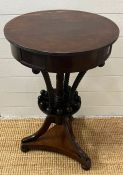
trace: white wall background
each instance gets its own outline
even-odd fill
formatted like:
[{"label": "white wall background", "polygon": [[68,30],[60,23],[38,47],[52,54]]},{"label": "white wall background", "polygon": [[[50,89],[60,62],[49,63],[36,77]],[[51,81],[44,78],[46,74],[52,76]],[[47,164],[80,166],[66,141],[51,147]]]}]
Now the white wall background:
[{"label": "white wall background", "polygon": [[[37,104],[37,97],[40,90],[45,88],[45,86],[41,75],[34,75],[29,68],[25,67],[19,63],[12,57],[9,45],[9,43],[5,40],[3,32],[3,28],[6,22],[15,17],[21,14],[33,11],[41,10],[54,9],[70,9],[86,11],[100,14],[111,19],[116,22],[120,29],[120,36],[116,44],[114,44],[112,53],[110,57],[106,62],[106,65],[102,68],[97,68],[89,71],[84,78],[80,84],[78,88],[80,94],[82,98],[82,106],[80,110],[75,116],[92,115],[123,115],[123,0],[58,0],[47,0],[43,1],[39,0],[0,0],[0,110],[1,116],[41,116],[45,115],[39,111]],[[55,82],[55,78],[54,74],[51,74],[53,83]],[[71,82],[72,80],[75,75],[72,75]]]}]

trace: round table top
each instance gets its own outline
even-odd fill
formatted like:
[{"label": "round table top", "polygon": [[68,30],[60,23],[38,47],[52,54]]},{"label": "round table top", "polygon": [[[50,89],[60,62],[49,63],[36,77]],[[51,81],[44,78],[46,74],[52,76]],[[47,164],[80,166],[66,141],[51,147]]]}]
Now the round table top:
[{"label": "round table top", "polygon": [[110,20],[106,18],[96,14],[85,12],[80,11],[64,10],[54,10],[50,11],[42,11],[25,14],[15,18],[6,24],[4,29],[5,37],[13,44],[23,49],[33,52],[38,52],[46,54],[59,54],[78,53],[95,50],[109,45],[115,42],[119,34],[119,30],[116,24]]}]

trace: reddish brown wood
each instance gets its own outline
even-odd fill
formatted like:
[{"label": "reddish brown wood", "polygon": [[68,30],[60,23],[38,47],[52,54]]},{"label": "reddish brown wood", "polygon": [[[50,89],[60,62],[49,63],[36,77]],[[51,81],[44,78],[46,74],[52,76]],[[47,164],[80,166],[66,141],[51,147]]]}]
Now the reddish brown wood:
[{"label": "reddish brown wood", "polygon": [[[110,55],[113,43],[117,40],[119,34],[119,30],[116,24],[110,20],[104,17],[95,14],[84,12],[68,10],[55,10],[51,11],[45,11],[35,12],[19,16],[7,23],[4,29],[5,36],[11,44],[12,55],[21,63],[26,66],[32,68],[33,73],[38,73],[41,71],[44,77],[46,83],[47,91],[42,91],[38,99],[38,104],[41,110],[48,115],[42,127],[37,132],[30,136],[23,139],[21,143],[21,150],[25,152],[31,149],[43,149],[58,152],[66,155],[80,162],[83,168],[87,170],[91,168],[91,163],[90,159],[77,143],[73,133],[71,122],[71,116],[81,107],[81,100],[76,89],[79,83],[87,70],[91,69],[98,66],[104,66],[106,60]],[[52,86],[48,72],[52,72],[57,73],[57,77],[56,90]],[[78,76],[75,81],[72,87],[69,86],[69,78],[71,72],[79,72]],[[51,123],[55,123],[57,125],[48,130]]]},{"label": "reddish brown wood", "polygon": [[108,19],[104,17],[94,14],[85,12],[68,10],[56,10],[52,11],[45,11],[35,12],[23,15],[16,18],[7,23],[5,27],[4,32],[6,37],[12,45],[12,52],[14,57],[23,64],[29,67],[33,67],[38,69],[45,69],[50,72],[74,72],[83,70],[84,71],[95,67],[103,64],[108,57],[110,53],[110,49],[112,45],[117,39],[119,34],[119,30],[115,23]]},{"label": "reddish brown wood", "polygon": [[45,11],[35,12],[23,15],[14,19],[7,24],[5,28],[5,34],[8,40],[25,49],[25,48],[31,51],[42,52],[50,54],[75,53],[88,51],[93,50],[107,46],[109,43],[113,43],[117,39],[119,31],[115,23],[104,17],[95,14],[84,12],[77,11],[59,10],[53,11]]},{"label": "reddish brown wood", "polygon": [[87,155],[80,147],[76,141],[74,136],[71,123],[72,121],[72,119],[68,117],[65,117],[62,125],[56,125],[52,127],[48,130],[49,127],[51,123],[55,120],[55,116],[49,116],[51,117],[47,117],[41,129],[39,129],[39,131],[32,135],[23,139],[21,143],[21,150],[24,152],[28,151],[31,149],[36,149],[50,151],[56,152],[67,155],[68,156],[80,162],[83,169],[88,170],[90,169],[91,165],[91,161],[89,157]]}]

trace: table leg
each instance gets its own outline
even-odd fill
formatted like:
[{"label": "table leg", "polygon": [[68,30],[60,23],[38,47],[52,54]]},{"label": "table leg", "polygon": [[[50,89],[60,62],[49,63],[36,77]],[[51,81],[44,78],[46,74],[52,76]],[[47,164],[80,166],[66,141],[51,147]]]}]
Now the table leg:
[{"label": "table leg", "polygon": [[[81,104],[81,100],[77,93],[76,89],[78,85],[85,73],[86,72],[81,72],[80,71],[71,88],[68,84],[69,84],[70,73],[63,74],[65,73],[57,73],[56,78],[56,89],[53,89],[51,83],[50,78],[48,72],[44,71],[42,71],[46,84],[47,90],[42,92],[38,99],[38,104],[40,108],[41,109],[48,115],[45,120],[44,123],[40,129],[35,133],[30,136],[23,138],[21,142],[21,149],[23,152],[27,152],[31,149],[38,149],[57,152],[68,156],[76,160],[81,163],[83,169],[88,170],[90,169],[91,165],[91,161],[90,159],[85,152],[84,152],[76,141],[72,128],[72,114],[73,114],[79,109]],[[50,127],[50,126],[53,122],[54,126]]]},{"label": "table leg", "polygon": [[50,128],[49,127],[52,122],[54,123],[55,121],[56,116],[51,116],[47,117],[43,125],[37,132],[30,136],[23,139],[22,138],[21,146],[21,150],[24,152],[35,149],[39,150],[43,150],[57,152],[68,156],[78,161],[81,165],[83,169],[88,170],[90,169],[91,165],[91,161],[90,159],[85,152],[84,152],[76,141],[75,137],[73,133],[71,122],[72,122],[72,118],[70,117],[65,117],[62,124],[58,125],[56,124]]}]

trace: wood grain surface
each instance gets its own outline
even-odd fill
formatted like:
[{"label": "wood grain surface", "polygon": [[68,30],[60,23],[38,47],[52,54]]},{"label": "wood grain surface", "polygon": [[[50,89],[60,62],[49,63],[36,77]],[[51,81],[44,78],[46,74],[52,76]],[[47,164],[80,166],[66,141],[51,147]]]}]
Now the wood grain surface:
[{"label": "wood grain surface", "polygon": [[20,47],[30,50],[39,52],[54,53],[64,53],[79,52],[83,52],[92,50],[104,47],[112,43],[117,39],[119,34],[119,30],[115,23],[108,19],[104,17],[100,16],[96,14],[84,12],[68,10],[56,10],[52,11],[43,11],[35,12],[23,15],[14,19],[8,23],[5,27],[5,36],[11,43],[15,44]]}]

